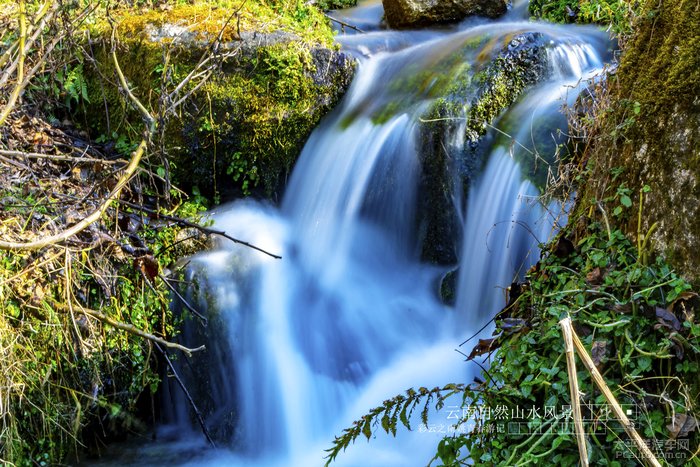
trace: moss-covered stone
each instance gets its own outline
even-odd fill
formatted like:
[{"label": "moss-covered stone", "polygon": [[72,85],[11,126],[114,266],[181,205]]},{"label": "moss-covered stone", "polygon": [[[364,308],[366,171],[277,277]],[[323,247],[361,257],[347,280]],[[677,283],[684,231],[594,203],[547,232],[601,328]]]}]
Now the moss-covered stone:
[{"label": "moss-covered stone", "polygon": [[[546,57],[541,35],[536,33],[529,33],[510,37],[494,39],[487,41],[474,41],[466,46],[480,50],[474,67],[462,67],[452,78],[450,86],[443,90],[444,97],[436,100],[424,117],[421,129],[421,151],[423,162],[422,202],[420,220],[424,239],[423,259],[440,264],[455,264],[460,246],[455,239],[459,239],[460,223],[453,197],[455,185],[459,183],[467,194],[472,172],[478,168],[481,151],[480,143],[487,131],[488,125],[515,101],[527,87],[541,80],[547,75]],[[446,140],[455,137],[455,132],[465,132],[456,139],[465,144],[453,149]]]},{"label": "moss-covered stone", "polygon": [[[608,105],[599,114],[593,146],[587,153],[592,174],[586,186],[584,201],[607,201],[608,211],[620,213],[621,220],[627,219],[625,232],[642,241],[655,224],[652,251],[665,254],[676,268],[695,283],[700,283],[700,146],[700,13],[696,1],[673,0],[662,3],[646,1],[633,41],[627,44],[616,72],[608,78]],[[640,212],[641,191],[646,185],[651,190],[644,195]]]},{"label": "moss-covered stone", "polygon": [[[135,94],[152,109],[162,108],[162,89],[171,89],[194,68],[212,40],[221,31],[224,42],[220,48],[232,53],[205,85],[199,88],[178,110],[177,118],[171,118],[161,130],[165,153],[175,182],[187,189],[197,185],[201,192],[209,196],[232,190],[229,195],[244,194],[259,191],[268,196],[279,193],[290,170],[306,139],[323,114],[333,106],[348,86],[353,73],[354,61],[330,47],[331,28],[321,16],[316,17],[316,31],[309,31],[312,15],[321,15],[312,7],[299,7],[293,14],[310,16],[294,23],[289,18],[290,12],[267,9],[253,1],[254,9],[240,11],[241,22],[229,21],[232,12],[199,4],[176,7],[167,12],[154,11],[132,16],[124,13],[118,28],[121,44],[118,53],[123,70]],[[105,30],[92,48],[99,73],[87,72],[90,102],[104,102],[104,106],[95,105],[78,120],[89,126],[94,134],[116,139],[123,134],[135,139],[140,131],[138,114],[129,108],[109,80],[114,74],[107,34]],[[271,18],[264,24],[251,20],[250,15],[262,11]],[[172,68],[164,69],[165,50]],[[271,31],[270,22],[281,28]],[[261,27],[253,32],[245,27]],[[156,166],[163,162],[151,161]]]}]

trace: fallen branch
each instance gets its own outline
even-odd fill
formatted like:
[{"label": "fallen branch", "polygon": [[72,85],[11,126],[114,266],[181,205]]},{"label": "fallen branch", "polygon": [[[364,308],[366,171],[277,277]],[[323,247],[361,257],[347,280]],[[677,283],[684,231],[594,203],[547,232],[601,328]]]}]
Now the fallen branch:
[{"label": "fallen branch", "polygon": [[[194,353],[207,349],[205,345],[195,348],[189,348],[176,343],[171,342],[147,332],[140,329],[131,324],[120,322],[98,311],[78,305],[73,309],[79,312],[92,317],[115,328],[125,331],[129,333],[146,339],[169,348],[180,350],[189,357]],[[70,307],[66,305],[58,304],[59,308],[70,311]]]},{"label": "fallen branch", "polygon": [[4,156],[16,158],[37,159],[43,159],[55,161],[59,161],[95,163],[102,163],[107,165],[122,164],[126,162],[126,161],[120,159],[116,160],[111,160],[89,157],[75,156],[71,156],[63,154],[47,154],[0,149],[0,156]]}]

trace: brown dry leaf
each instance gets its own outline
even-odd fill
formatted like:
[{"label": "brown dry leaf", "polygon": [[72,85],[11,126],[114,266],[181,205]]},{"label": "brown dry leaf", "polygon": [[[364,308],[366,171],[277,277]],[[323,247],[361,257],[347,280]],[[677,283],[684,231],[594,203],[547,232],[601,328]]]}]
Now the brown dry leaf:
[{"label": "brown dry leaf", "polygon": [[568,239],[562,236],[560,236],[555,247],[554,252],[553,250],[554,255],[560,258],[565,258],[571,254],[575,251],[575,247],[573,243]]},{"label": "brown dry leaf", "polygon": [[591,348],[591,356],[594,363],[596,367],[600,367],[601,363],[603,363],[607,356],[607,341],[594,341]]},{"label": "brown dry leaf", "polygon": [[40,147],[44,146],[49,147],[53,145],[53,141],[46,133],[39,131],[34,133],[32,144],[36,147]]},{"label": "brown dry leaf", "polygon": [[525,319],[517,318],[506,318],[499,321],[499,326],[505,333],[510,334],[529,328],[528,323]]},{"label": "brown dry leaf", "polygon": [[494,350],[501,345],[495,345],[497,338],[490,338],[488,339],[480,339],[477,345],[473,349],[467,359],[467,360],[471,360],[478,356],[488,353]]},{"label": "brown dry leaf", "polygon": [[689,433],[695,430],[699,425],[697,419],[686,414],[676,413],[673,417],[671,424],[667,425],[671,439],[682,438],[687,437]]},{"label": "brown dry leaf", "polygon": [[667,307],[669,312],[673,313],[677,316],[681,316],[685,320],[694,323],[695,311],[700,305],[700,296],[694,292],[691,291],[683,293]]},{"label": "brown dry leaf", "polygon": [[159,273],[159,265],[156,259],[151,255],[145,255],[138,258],[137,261],[138,266],[143,274],[147,277],[149,281],[153,282]]},{"label": "brown dry leaf", "polygon": [[674,314],[660,307],[656,307],[655,312],[656,317],[661,327],[666,327],[673,330],[678,331],[681,329],[681,324]]},{"label": "brown dry leaf", "polygon": [[596,267],[586,275],[586,282],[591,285],[600,285],[603,281],[604,274],[600,267]]},{"label": "brown dry leaf", "polygon": [[626,314],[632,312],[632,306],[629,302],[624,304],[617,304],[613,305],[612,310],[618,313],[622,314]]}]

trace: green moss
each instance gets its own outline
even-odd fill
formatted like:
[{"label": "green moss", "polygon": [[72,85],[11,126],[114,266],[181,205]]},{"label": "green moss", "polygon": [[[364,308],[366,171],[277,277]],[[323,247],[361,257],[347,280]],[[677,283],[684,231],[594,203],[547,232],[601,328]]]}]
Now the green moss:
[{"label": "green moss", "polygon": [[[425,183],[423,189],[420,223],[423,234],[423,260],[443,264],[454,264],[457,259],[456,252],[459,248],[454,239],[459,238],[457,220],[452,195],[455,181],[460,180],[467,195],[473,170],[478,167],[478,142],[486,134],[489,124],[514,102],[526,87],[537,81],[544,73],[543,49],[537,41],[538,37],[525,35],[516,37],[509,36],[490,39],[478,38],[466,45],[466,50],[477,58],[475,67],[457,66],[449,82],[439,87],[443,97],[436,99],[422,119],[420,142]],[[444,143],[444,137],[454,132],[466,118],[465,139],[467,146],[463,153],[449,153]],[[516,40],[517,46],[510,51],[506,46]]]},{"label": "green moss", "polygon": [[[327,25],[327,21],[318,8],[300,0],[280,2],[261,0],[251,0],[244,2],[229,0],[221,0],[209,1],[197,0],[189,4],[178,3],[164,8],[138,9],[120,9],[113,12],[120,38],[125,39],[146,38],[149,28],[159,28],[167,24],[187,27],[188,31],[194,34],[194,39],[210,41],[220,34],[222,42],[230,42],[240,39],[240,33],[253,31],[261,34],[282,31],[294,34],[307,44],[319,44],[329,47],[333,45],[333,33]],[[93,27],[98,36],[107,35],[111,32],[109,24],[102,20]]]},{"label": "green moss", "polygon": [[357,0],[317,0],[315,5],[319,8],[323,10],[340,9],[353,7],[357,5]]},{"label": "green moss", "polygon": [[[615,194],[621,185],[632,190],[632,213],[638,213],[640,199],[639,190],[648,184],[650,192],[644,198],[640,223],[637,215],[630,215],[625,231],[634,237],[645,235],[656,222],[658,228],[653,236],[658,251],[665,254],[693,281],[700,282],[700,260],[696,253],[700,245],[700,213],[697,208],[700,190],[700,108],[697,97],[700,93],[700,57],[697,53],[700,47],[700,11],[695,3],[682,0],[660,3],[646,2],[633,40],[626,45],[617,72],[608,79],[608,89],[603,100],[609,103],[596,117],[597,126],[590,130],[595,136],[594,143],[587,153],[593,172],[586,191],[586,198],[602,200]],[[613,167],[623,168],[616,177],[611,177]]]},{"label": "green moss", "polygon": [[[263,39],[260,46],[250,37],[243,42],[240,51],[225,63],[221,72],[216,74],[185,103],[176,119],[171,119],[162,131],[174,181],[185,188],[197,186],[208,196],[216,196],[220,188],[233,185],[234,189],[245,195],[256,192],[269,196],[278,192],[309,134],[320,118],[335,102],[346,86],[351,70],[349,62],[333,63],[336,53],[321,48],[331,43],[331,28],[317,10],[302,3],[249,2],[242,11],[241,32],[251,32],[247,28],[260,26],[259,34],[275,30],[270,40]],[[167,70],[170,81],[165,87],[170,89],[194,67],[204,49],[196,40],[209,37],[221,26],[203,28],[202,21],[225,22],[230,11],[225,11],[220,1],[215,7],[200,2],[190,6],[178,6],[169,11],[149,11],[141,15],[125,12],[118,29],[124,39],[119,54],[123,72],[133,86],[133,92],[152,109],[158,109],[162,83],[164,46],[168,48],[173,69]],[[117,138],[122,135],[137,141],[141,131],[140,116],[127,105],[111,82],[100,78],[113,76],[111,60],[108,55],[109,44],[94,47],[100,72],[89,75],[89,97],[91,102],[104,102],[104,106],[94,105],[80,120],[93,129],[94,134]],[[155,41],[145,33],[166,24],[192,25],[192,32],[202,36],[184,41]],[[324,57],[323,71],[316,70],[317,57]],[[234,41],[230,46],[234,47],[242,43]]]}]

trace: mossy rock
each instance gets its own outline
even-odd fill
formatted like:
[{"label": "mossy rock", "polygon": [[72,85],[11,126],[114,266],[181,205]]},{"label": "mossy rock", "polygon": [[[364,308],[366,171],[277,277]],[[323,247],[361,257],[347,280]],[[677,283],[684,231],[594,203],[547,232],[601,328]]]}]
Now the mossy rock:
[{"label": "mossy rock", "polygon": [[[117,54],[124,73],[137,97],[152,109],[158,109],[162,88],[173,89],[198,63],[219,31],[223,31],[220,49],[231,54],[204,85],[194,92],[160,130],[168,165],[175,183],[186,189],[197,186],[202,193],[209,196],[222,194],[227,197],[256,192],[268,196],[278,195],[307,137],[323,115],[334,105],[349,85],[354,71],[354,60],[335,50],[329,40],[330,28],[325,19],[319,16],[316,35],[309,37],[308,28],[285,26],[284,15],[274,20],[284,29],[270,30],[267,26],[258,31],[212,25],[227,23],[217,8],[206,11],[217,20],[204,19],[202,11],[187,5],[164,12],[151,12],[136,18],[124,17],[117,30],[121,39]],[[115,139],[125,136],[136,141],[141,131],[140,118],[126,103],[114,85],[114,67],[110,58],[111,44],[106,30],[92,45],[96,67],[86,70],[90,106],[75,120],[89,126],[94,136],[103,135]],[[154,166],[164,166],[167,162],[150,160]],[[164,69],[165,54],[172,67]],[[200,31],[198,21],[208,26]]]},{"label": "mossy rock", "polygon": [[[696,284],[700,284],[700,146],[700,14],[696,2],[673,0],[664,3],[646,2],[632,40],[626,44],[617,72],[608,77],[607,91],[599,96],[608,100],[608,104],[597,118],[598,125],[592,147],[587,153],[591,170],[582,201],[603,201],[609,213],[617,213],[620,223],[624,223],[626,233],[642,242],[654,225],[656,226],[645,247],[650,252],[664,254],[685,277]],[[638,202],[643,198],[641,209]]]},{"label": "mossy rock", "polygon": [[[460,218],[457,210],[463,208],[454,204],[453,195],[457,183],[467,196],[473,173],[479,169],[482,156],[489,145],[484,144],[489,124],[520,97],[525,89],[547,77],[546,53],[541,33],[526,33],[515,36],[479,41],[467,44],[466,49],[480,49],[474,68],[464,67],[454,76],[449,87],[443,90],[444,97],[437,99],[424,116],[421,131],[421,151],[423,167],[422,200],[420,219],[424,246],[422,254],[424,260],[440,264],[450,265],[458,262],[457,253],[460,249]],[[462,130],[464,146],[451,149],[444,138]]]}]

